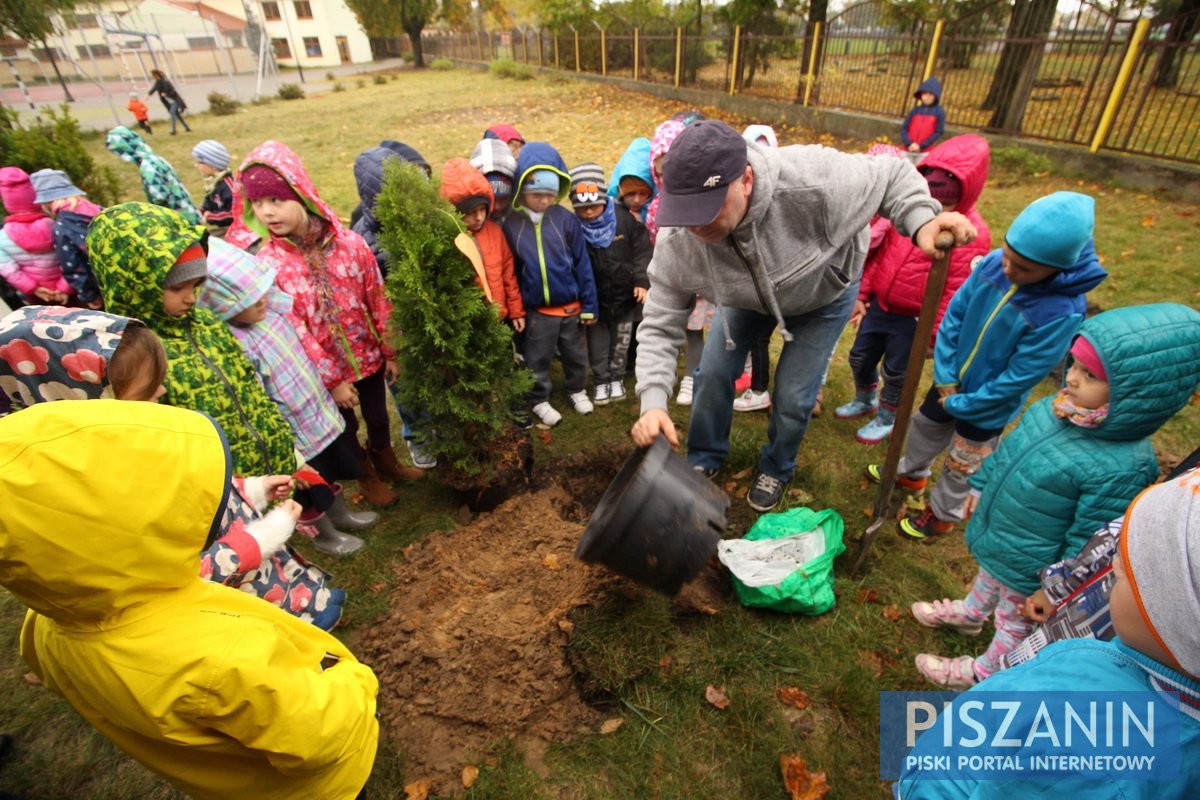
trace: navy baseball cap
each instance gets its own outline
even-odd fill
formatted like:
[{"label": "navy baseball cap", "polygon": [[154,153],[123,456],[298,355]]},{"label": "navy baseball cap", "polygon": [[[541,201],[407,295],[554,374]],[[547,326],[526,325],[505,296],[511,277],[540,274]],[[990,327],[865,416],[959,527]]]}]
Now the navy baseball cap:
[{"label": "navy baseball cap", "polygon": [[657,219],[659,227],[699,227],[712,222],[720,211],[731,183],[742,177],[748,164],[747,145],[739,133],[722,121],[705,119],[689,124],[671,144],[663,164],[663,185]]}]

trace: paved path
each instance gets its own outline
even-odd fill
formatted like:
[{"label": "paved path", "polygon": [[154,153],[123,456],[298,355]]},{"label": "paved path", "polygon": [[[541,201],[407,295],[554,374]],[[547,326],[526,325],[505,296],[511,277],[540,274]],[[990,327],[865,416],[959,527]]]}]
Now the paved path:
[{"label": "paved path", "polygon": [[[67,84],[75,100],[70,105],[71,112],[83,128],[105,130],[117,124],[132,126],[134,121],[126,107],[129,92],[137,90],[149,108],[151,123],[167,124],[168,117],[165,109],[156,97],[145,98],[148,85],[140,81],[132,87],[127,81],[108,81],[102,84],[76,82]],[[248,73],[231,76],[210,76],[197,79],[185,78],[173,82],[192,111],[199,112],[207,109],[207,95],[215,90],[247,103],[254,96],[257,84],[257,74]],[[326,78],[326,73],[333,73],[335,80],[401,67],[404,62],[398,58],[359,64],[348,64],[335,67],[305,69],[305,92],[328,91],[333,83]],[[40,80],[26,87],[36,107],[56,107],[62,104],[64,95],[60,85]],[[30,121],[36,112],[16,86],[0,89],[0,100],[5,106],[18,111],[22,121]],[[296,70],[286,69],[277,74],[264,76],[261,88],[262,95],[275,95],[279,85],[286,83],[301,83]]]}]

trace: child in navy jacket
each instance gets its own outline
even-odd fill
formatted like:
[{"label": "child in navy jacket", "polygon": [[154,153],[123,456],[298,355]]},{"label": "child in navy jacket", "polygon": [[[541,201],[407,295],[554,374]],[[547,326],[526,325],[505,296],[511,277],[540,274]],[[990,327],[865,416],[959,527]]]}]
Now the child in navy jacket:
[{"label": "child in navy jacket", "polygon": [[930,77],[921,83],[913,96],[919,101],[908,113],[902,123],[900,133],[902,142],[910,152],[921,152],[929,150],[943,136],[945,124],[945,111],[940,102],[942,91],[940,80],[934,77]]}]

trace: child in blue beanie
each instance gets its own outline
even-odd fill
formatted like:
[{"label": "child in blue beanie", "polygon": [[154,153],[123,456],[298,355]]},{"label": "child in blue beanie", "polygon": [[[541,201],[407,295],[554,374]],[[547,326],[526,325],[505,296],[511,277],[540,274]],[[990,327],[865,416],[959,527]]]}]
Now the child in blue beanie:
[{"label": "child in blue beanie", "polygon": [[[1058,191],[1029,204],[1009,227],[1003,247],[985,256],[952,299],[940,325],[934,352],[934,383],[913,418],[897,480],[902,489],[923,493],[935,459],[948,449],[944,469],[922,511],[900,521],[901,535],[921,542],[951,531],[962,518],[970,480],[993,450],[1000,433],[1018,414],[1033,387],[1063,359],[1086,314],[1086,293],[1108,277],[1097,258],[1093,241],[1094,201],[1089,195]],[[869,466],[868,478],[879,481],[881,466]]]},{"label": "child in blue beanie", "polygon": [[584,231],[578,218],[559,203],[567,196],[571,180],[565,164],[555,148],[544,142],[525,143],[517,159],[517,177],[512,208],[502,227],[511,250],[527,318],[522,348],[526,364],[537,380],[530,396],[533,414],[547,427],[560,423],[562,416],[550,403],[551,384],[550,369],[556,350],[560,354],[568,397],[577,414],[590,414],[594,407],[586,392],[588,361],[583,326],[594,324],[599,315],[596,286]]}]

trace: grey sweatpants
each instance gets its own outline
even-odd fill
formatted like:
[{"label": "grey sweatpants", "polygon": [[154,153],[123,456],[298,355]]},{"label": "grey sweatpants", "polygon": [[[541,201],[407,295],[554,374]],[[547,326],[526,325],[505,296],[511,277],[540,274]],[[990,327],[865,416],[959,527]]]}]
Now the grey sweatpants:
[{"label": "grey sweatpants", "polygon": [[552,388],[550,369],[557,349],[563,366],[564,384],[569,395],[585,390],[587,375],[587,352],[582,324],[578,315],[564,317],[546,314],[534,309],[528,309],[523,345],[526,365],[534,374],[536,382],[528,397],[532,406],[549,400]]}]

